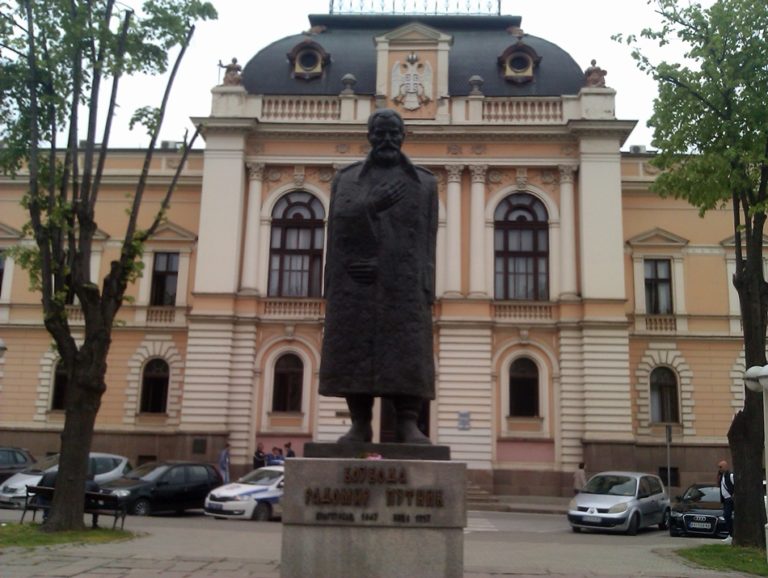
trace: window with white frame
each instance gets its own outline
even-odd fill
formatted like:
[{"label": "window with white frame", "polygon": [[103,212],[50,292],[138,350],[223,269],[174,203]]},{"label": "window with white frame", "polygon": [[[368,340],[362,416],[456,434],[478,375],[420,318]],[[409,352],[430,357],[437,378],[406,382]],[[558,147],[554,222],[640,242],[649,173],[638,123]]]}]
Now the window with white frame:
[{"label": "window with white frame", "polygon": [[304,366],[302,361],[297,355],[289,353],[281,356],[275,364],[273,385],[272,412],[301,412],[304,374]]},{"label": "window with white frame", "polygon": [[534,196],[526,193],[518,193],[506,197],[497,207],[494,214],[494,297],[499,300],[547,300],[549,295],[548,278],[549,243],[548,218],[547,210],[542,202]]},{"label": "window with white frame", "polygon": [[322,288],[322,265],[324,241],[324,224],[325,212],[321,201],[306,191],[296,191],[284,195],[276,204],[272,212],[269,279],[268,292],[269,296],[288,297],[320,297]]},{"label": "window with white frame", "polygon": [[139,409],[140,413],[155,413],[163,414],[167,412],[167,405],[170,375],[170,369],[168,364],[165,360],[158,358],[154,358],[147,362],[142,373],[142,382],[140,408]]},{"label": "window with white frame", "polygon": [[650,388],[651,422],[656,423],[679,423],[678,384],[677,376],[672,369],[665,367],[657,367],[650,373]]},{"label": "window with white frame", "polygon": [[509,417],[539,417],[539,373],[538,368],[534,361],[526,357],[519,357],[511,365],[509,371]]},{"label": "window with white frame", "polygon": [[179,266],[179,253],[163,252],[155,252],[154,257],[150,303],[153,306],[175,306],[176,300]]},{"label": "window with white frame", "polygon": [[671,315],[673,311],[672,286],[672,272],[671,261],[668,259],[644,259],[646,313],[650,315]]}]

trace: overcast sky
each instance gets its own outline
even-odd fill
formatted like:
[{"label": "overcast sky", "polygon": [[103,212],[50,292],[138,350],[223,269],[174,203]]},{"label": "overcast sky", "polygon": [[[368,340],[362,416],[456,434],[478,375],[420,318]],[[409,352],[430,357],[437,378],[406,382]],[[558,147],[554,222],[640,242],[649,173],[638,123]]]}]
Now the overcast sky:
[{"label": "overcast sky", "polygon": [[[655,83],[636,68],[628,47],[610,39],[613,33],[638,33],[642,27],[658,21],[650,4],[643,0],[502,0],[501,14],[522,16],[522,29],[527,33],[543,38],[558,45],[570,54],[583,69],[588,67],[591,59],[596,59],[598,65],[607,71],[606,84],[616,90],[616,115],[621,120],[637,120],[638,124],[624,145],[650,145],[652,131],[644,126],[651,113],[653,99],[656,93]],[[166,140],[180,140],[186,127],[192,129],[190,117],[209,115],[211,99],[210,89],[219,83],[223,72],[218,66],[218,61],[229,62],[233,56],[244,66],[253,55],[269,44],[286,36],[300,33],[309,28],[308,14],[328,14],[329,0],[285,0],[278,2],[263,0],[212,0],[219,14],[218,20],[199,24],[178,76],[162,136]],[[163,88],[161,82],[143,78],[124,83],[119,102],[121,109],[110,144],[119,147],[141,147],[147,144],[146,135],[138,129],[131,132],[127,130],[127,119],[132,111],[142,105],[157,105]],[[452,0],[453,4],[465,5],[465,0]]]}]

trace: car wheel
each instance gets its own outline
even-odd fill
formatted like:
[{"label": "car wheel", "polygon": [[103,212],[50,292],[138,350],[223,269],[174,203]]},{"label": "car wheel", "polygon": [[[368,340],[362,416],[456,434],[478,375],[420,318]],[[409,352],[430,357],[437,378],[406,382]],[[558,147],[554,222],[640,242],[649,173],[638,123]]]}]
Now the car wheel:
[{"label": "car wheel", "polygon": [[628,527],[626,533],[631,536],[635,536],[638,532],[640,524],[639,514],[633,514],[630,519]]},{"label": "car wheel", "polygon": [[581,528],[580,527],[572,526],[572,531],[575,533],[579,533],[581,532]]},{"label": "car wheel", "polygon": [[665,530],[669,528],[670,520],[670,510],[668,509],[666,510],[665,510],[661,520],[658,525],[659,530]]},{"label": "car wheel", "polygon": [[263,502],[259,502],[256,506],[252,515],[252,519],[258,521],[269,521],[271,517],[271,507],[269,503]]},{"label": "car wheel", "polygon": [[133,505],[131,509],[132,514],[139,516],[146,516],[150,515],[151,511],[151,505],[149,501],[143,498],[136,501]]}]

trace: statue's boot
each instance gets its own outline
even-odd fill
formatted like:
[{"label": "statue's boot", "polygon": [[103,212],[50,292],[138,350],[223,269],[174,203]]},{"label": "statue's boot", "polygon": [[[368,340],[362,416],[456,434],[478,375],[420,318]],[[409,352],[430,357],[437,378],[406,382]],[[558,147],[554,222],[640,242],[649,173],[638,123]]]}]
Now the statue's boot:
[{"label": "statue's boot", "polygon": [[421,407],[424,402],[421,398],[409,397],[403,397],[401,398],[393,398],[397,416],[396,434],[396,438],[399,443],[414,444],[431,444],[430,439],[418,428],[418,420]]},{"label": "statue's boot", "polygon": [[371,424],[372,418],[373,397],[362,395],[351,395],[346,397],[347,404],[350,411],[351,417],[352,425],[349,431],[338,439],[337,443],[364,443],[371,442],[373,437],[373,432]]}]

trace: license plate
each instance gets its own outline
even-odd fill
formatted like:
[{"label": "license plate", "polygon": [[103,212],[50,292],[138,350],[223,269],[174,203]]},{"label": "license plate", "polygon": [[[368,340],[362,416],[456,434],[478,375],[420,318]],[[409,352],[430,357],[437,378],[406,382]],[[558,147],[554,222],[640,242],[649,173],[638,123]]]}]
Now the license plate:
[{"label": "license plate", "polygon": [[214,502],[210,503],[209,502],[208,508],[211,510],[221,510],[223,509],[223,505],[218,503],[212,503]]},{"label": "license plate", "polygon": [[711,528],[711,524],[704,522],[690,522],[689,524],[689,528],[700,529],[705,529],[710,530]]},{"label": "license plate", "polygon": [[593,523],[599,523],[601,522],[601,518],[597,516],[584,516],[583,519],[584,522]]}]

